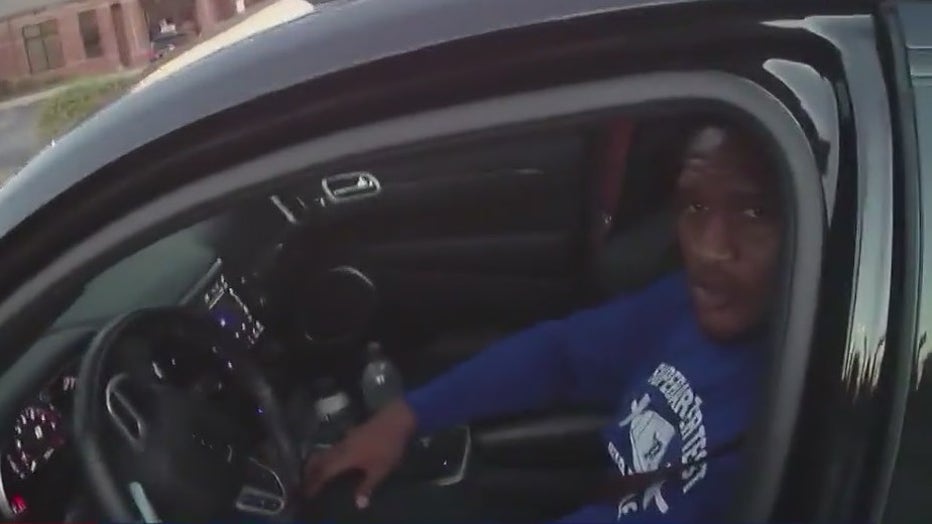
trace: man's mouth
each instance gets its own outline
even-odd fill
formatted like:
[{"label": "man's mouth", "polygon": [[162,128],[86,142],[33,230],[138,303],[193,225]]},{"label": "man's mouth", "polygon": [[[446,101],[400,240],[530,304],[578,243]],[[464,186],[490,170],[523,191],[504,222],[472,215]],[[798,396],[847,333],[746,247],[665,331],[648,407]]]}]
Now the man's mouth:
[{"label": "man's mouth", "polygon": [[721,286],[717,286],[701,283],[697,283],[692,286],[692,293],[698,307],[705,309],[721,309],[726,307],[731,303],[730,294]]}]

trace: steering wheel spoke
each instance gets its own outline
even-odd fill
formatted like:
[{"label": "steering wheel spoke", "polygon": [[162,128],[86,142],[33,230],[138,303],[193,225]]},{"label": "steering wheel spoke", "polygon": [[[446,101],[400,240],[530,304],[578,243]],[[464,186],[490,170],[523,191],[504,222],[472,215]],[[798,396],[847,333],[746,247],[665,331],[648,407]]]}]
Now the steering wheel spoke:
[{"label": "steering wheel spoke", "polygon": [[142,484],[134,481],[129,484],[128,487],[135,506],[137,510],[146,524],[162,522],[157,514]]},{"label": "steering wheel spoke", "polygon": [[142,406],[139,400],[139,391],[132,387],[129,375],[125,374],[118,374],[111,378],[105,388],[105,401],[107,413],[121,435],[130,445],[133,450],[140,451],[144,449],[150,426]]},{"label": "steering wheel spoke", "polygon": [[250,458],[247,465],[246,478],[234,503],[237,510],[245,514],[264,516],[274,516],[280,514],[286,506],[287,500],[287,493],[283,482],[275,470],[254,458]]}]

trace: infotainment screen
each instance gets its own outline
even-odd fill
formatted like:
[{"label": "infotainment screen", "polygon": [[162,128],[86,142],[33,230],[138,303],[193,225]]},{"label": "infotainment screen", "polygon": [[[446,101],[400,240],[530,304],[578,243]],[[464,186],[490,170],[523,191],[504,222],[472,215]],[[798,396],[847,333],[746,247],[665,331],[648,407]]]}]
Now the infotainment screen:
[{"label": "infotainment screen", "polygon": [[234,337],[243,341],[250,346],[256,344],[265,327],[257,320],[253,316],[245,304],[230,285],[225,276],[221,273],[204,295],[207,307],[210,313],[222,327],[231,331]]}]

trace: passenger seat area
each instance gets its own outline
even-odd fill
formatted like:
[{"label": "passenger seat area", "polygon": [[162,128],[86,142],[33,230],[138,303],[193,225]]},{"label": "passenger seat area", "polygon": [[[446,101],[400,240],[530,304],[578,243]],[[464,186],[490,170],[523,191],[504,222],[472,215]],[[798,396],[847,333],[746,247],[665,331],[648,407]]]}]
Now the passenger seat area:
[{"label": "passenger seat area", "polygon": [[[566,295],[569,301],[564,308],[566,313],[595,305],[622,293],[633,293],[679,267],[676,243],[672,191],[676,171],[681,124],[656,119],[640,122],[629,119],[619,119],[596,131],[586,153],[591,170],[585,184],[588,189],[583,207],[587,215],[583,257],[577,281],[578,291]],[[476,327],[439,334],[419,353],[436,356],[447,355],[447,361],[451,363],[474,354],[509,333],[494,325],[483,329]]]},{"label": "passenger seat area", "polygon": [[[593,142],[593,169],[588,185],[587,208],[588,218],[587,252],[581,302],[575,309],[594,305],[620,293],[633,293],[678,267],[672,196],[673,185],[678,168],[679,128],[664,122],[644,124],[630,120],[617,120],[599,131]],[[546,508],[556,514],[580,504],[598,479],[605,458],[600,432],[610,416],[598,411],[568,407],[477,423],[472,426],[478,466],[471,475],[473,482],[486,488],[486,495]]]},{"label": "passenger seat area", "polygon": [[594,218],[588,268],[588,300],[600,302],[618,294],[635,292],[679,266],[675,229],[675,214],[672,194],[679,162],[684,126],[677,121],[653,119],[643,122],[616,120],[605,131],[598,166],[593,182],[595,192],[592,204]]}]

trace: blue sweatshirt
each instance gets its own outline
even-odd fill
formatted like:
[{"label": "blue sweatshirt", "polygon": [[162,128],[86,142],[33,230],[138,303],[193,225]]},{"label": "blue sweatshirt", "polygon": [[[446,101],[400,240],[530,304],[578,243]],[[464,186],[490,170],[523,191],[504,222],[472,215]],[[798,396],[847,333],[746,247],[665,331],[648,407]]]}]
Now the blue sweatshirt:
[{"label": "blue sweatshirt", "polygon": [[[596,308],[577,313],[563,320],[547,322],[507,338],[417,390],[410,392],[406,397],[417,419],[419,434],[426,434],[485,417],[518,413],[570,403],[613,408],[615,420],[602,430],[609,468],[623,475],[679,464],[691,464],[743,434],[750,422],[763,354],[759,341],[725,344],[712,341],[701,332],[691,306],[685,276],[678,274],[659,281],[637,295],[618,298]],[[628,494],[618,500],[584,507],[560,522],[710,522],[727,517],[739,463],[736,451],[699,463],[641,493]]]}]

